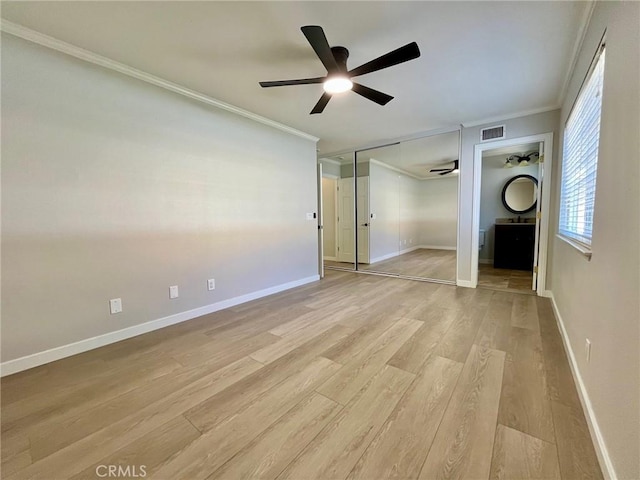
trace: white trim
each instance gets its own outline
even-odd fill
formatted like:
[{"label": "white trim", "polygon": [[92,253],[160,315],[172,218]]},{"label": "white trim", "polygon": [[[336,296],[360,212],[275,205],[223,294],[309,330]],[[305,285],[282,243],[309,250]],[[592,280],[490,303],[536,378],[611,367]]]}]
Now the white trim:
[{"label": "white trim", "polygon": [[395,252],[393,252],[389,254],[384,255],[371,259],[370,260],[369,264],[374,264],[378,262],[393,258],[400,255],[399,251]]},{"label": "white trim", "polygon": [[395,257],[421,249],[443,250],[450,251],[454,251],[458,249],[454,246],[447,246],[425,245],[416,245],[402,250],[371,259],[370,264],[372,264]]},{"label": "white trim", "polygon": [[456,284],[456,285],[460,287],[471,288],[476,288],[476,285],[473,284],[473,282],[464,280],[457,279]]},{"label": "white trim", "polygon": [[336,261],[337,263],[337,257],[333,256],[323,256],[324,260],[332,261]]},{"label": "white trim", "polygon": [[556,233],[556,238],[557,238],[565,242],[580,252],[584,256],[590,261],[592,256],[592,251],[590,247],[585,246],[579,242],[569,237],[559,233]]},{"label": "white trim", "polygon": [[458,250],[456,246],[452,246],[432,245],[421,245],[416,248],[428,249],[439,250],[454,251]]},{"label": "white trim", "polygon": [[[462,200],[461,202],[462,195],[460,185],[460,176],[458,173],[457,192],[457,206],[456,229],[456,246],[460,244],[460,221]],[[463,127],[461,123],[459,127],[458,149],[459,169],[460,171],[463,167],[462,158],[462,131]],[[467,285],[461,285],[467,282],[460,279],[461,263],[461,256],[457,253],[456,260],[456,285],[465,286]],[[475,288],[474,284],[473,288]]]},{"label": "white trim", "polygon": [[137,79],[201,102],[236,114],[311,141],[317,142],[319,138],[240,108],[221,101],[174,83],[89,51],[6,20],[2,19],[0,23],[0,30],[7,33],[23,39],[66,54]]},{"label": "white trim", "polygon": [[561,106],[560,104],[556,104],[540,108],[527,110],[504,115],[491,117],[483,119],[466,122],[462,122],[462,126],[465,128],[475,127],[478,126],[498,122],[503,122],[503,121],[515,118],[542,113],[559,109]]},{"label": "white trim", "polygon": [[0,373],[2,377],[81,353],[146,333],[189,320],[273,294],[320,280],[319,274],[308,277],[225,300],[219,302],[136,325],[83,340],[4,362],[0,366]]},{"label": "white trim", "polygon": [[318,162],[321,163],[325,162],[339,166],[343,165],[339,162],[335,160],[329,158],[321,157],[322,158],[318,158]]},{"label": "white trim", "polygon": [[333,174],[327,173],[323,171],[322,176],[324,178],[334,179],[335,180],[341,178],[337,175],[335,175]]},{"label": "white trim", "polygon": [[571,78],[578,60],[579,54],[582,48],[586,36],[587,28],[590,22],[596,4],[596,0],[584,0],[590,4],[586,8],[581,19],[580,24],[571,55],[571,61],[566,65],[568,66],[563,83],[558,96],[558,104],[563,105],[566,96]]},{"label": "white trim", "polygon": [[424,179],[416,175],[399,168],[391,165],[386,164],[371,157],[368,161],[374,164],[390,170],[413,178],[419,180],[424,180]]},{"label": "white trim", "polygon": [[553,132],[509,139],[475,144],[474,149],[473,172],[474,176],[473,183],[471,249],[471,284],[476,288],[478,280],[479,246],[481,178],[482,172],[482,153],[487,150],[537,142],[544,142],[544,173],[542,199],[542,206],[540,224],[539,253],[538,260],[538,277],[537,294],[542,295],[546,288],[547,255],[549,238],[550,203],[553,166]]},{"label": "white trim", "polygon": [[602,434],[585,385],[583,381],[573,349],[561,315],[552,292],[550,292],[550,296],[554,314],[560,332],[581,403],[584,411],[588,426],[598,459],[604,475],[607,480],[617,480],[617,476]]}]

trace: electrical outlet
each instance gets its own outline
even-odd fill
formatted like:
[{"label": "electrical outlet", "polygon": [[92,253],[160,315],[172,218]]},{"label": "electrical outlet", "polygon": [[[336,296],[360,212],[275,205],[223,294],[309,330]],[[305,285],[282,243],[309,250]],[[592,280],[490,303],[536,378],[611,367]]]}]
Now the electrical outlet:
[{"label": "electrical outlet", "polygon": [[170,299],[174,299],[179,297],[179,291],[178,286],[170,286],[169,289],[169,293]]},{"label": "electrical outlet", "polygon": [[591,343],[589,339],[587,338],[585,342],[585,352],[586,362],[588,363],[590,362],[591,350]]},{"label": "electrical outlet", "polygon": [[121,298],[115,298],[117,299],[112,299],[109,301],[110,309],[110,314],[116,314],[122,312],[122,302]]},{"label": "electrical outlet", "polygon": [[209,292],[215,289],[215,279],[208,279],[207,284]]}]

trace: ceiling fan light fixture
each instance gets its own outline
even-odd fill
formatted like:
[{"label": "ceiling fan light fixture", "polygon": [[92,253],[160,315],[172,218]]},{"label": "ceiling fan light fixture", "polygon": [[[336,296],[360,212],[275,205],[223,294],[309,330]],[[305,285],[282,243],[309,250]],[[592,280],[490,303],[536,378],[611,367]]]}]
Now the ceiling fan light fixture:
[{"label": "ceiling fan light fixture", "polygon": [[509,158],[508,157],[504,165],[503,164],[503,168],[513,168],[513,167],[512,163],[511,163]]},{"label": "ceiling fan light fixture", "polygon": [[332,94],[342,93],[352,89],[353,85],[350,79],[345,76],[333,76],[328,78],[323,84],[323,88],[325,92]]},{"label": "ceiling fan light fixture", "polygon": [[519,165],[520,167],[524,167],[529,165],[529,163],[526,159],[524,160],[519,161]]}]

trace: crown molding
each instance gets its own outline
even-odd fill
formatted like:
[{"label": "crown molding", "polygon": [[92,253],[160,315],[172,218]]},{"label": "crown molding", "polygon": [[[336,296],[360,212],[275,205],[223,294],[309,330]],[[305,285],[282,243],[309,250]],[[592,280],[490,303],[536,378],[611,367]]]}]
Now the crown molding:
[{"label": "crown molding", "polygon": [[474,127],[497,122],[501,122],[507,120],[551,111],[556,110],[560,108],[560,104],[555,104],[544,107],[536,109],[527,110],[516,112],[510,114],[491,117],[483,119],[466,122],[462,123],[463,128],[467,128]]},{"label": "crown molding", "polygon": [[174,83],[103,56],[49,36],[12,22],[2,19],[0,23],[0,30],[6,33],[31,42],[60,52],[82,60],[111,70],[162,88],[200,102],[241,116],[299,137],[316,142],[319,138],[285,125],[216,99]]},{"label": "crown molding", "polygon": [[562,106],[568,91],[570,81],[576,66],[578,60],[579,54],[582,49],[586,35],[596,4],[596,0],[587,0],[588,5],[586,6],[582,16],[576,39],[574,43],[573,50],[571,54],[571,60],[568,64],[568,66],[562,86],[557,101],[558,105]]}]

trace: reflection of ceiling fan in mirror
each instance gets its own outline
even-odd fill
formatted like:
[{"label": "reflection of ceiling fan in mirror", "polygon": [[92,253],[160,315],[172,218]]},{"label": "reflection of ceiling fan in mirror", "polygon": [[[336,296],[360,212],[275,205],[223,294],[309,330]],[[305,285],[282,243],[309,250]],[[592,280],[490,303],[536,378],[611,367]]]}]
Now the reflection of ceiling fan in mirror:
[{"label": "reflection of ceiling fan in mirror", "polygon": [[452,168],[447,168],[431,169],[430,172],[433,173],[438,173],[441,175],[446,175],[452,173],[457,173],[459,170],[459,161],[457,158],[456,160],[446,163],[453,163],[453,164]]}]

